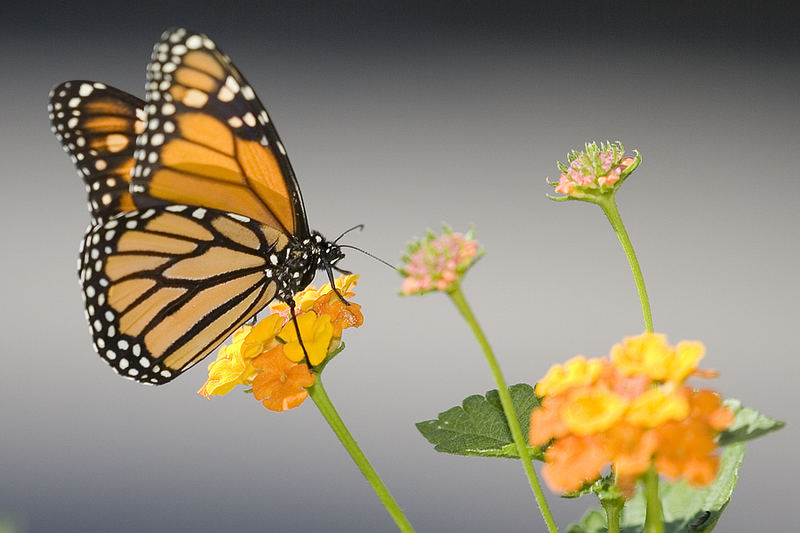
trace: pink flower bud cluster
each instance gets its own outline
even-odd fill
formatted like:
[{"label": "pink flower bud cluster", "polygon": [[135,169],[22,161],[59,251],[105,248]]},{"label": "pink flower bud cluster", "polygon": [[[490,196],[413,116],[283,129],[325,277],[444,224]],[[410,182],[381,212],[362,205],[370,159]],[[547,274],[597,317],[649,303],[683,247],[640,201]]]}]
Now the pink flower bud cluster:
[{"label": "pink flower bud cluster", "polygon": [[586,187],[610,187],[619,181],[622,171],[633,162],[634,158],[628,157],[621,160],[618,164],[614,165],[615,153],[610,150],[598,152],[595,160],[588,155],[583,153],[573,160],[561,175],[555,192],[570,195],[577,186]]},{"label": "pink flower bud cluster", "polygon": [[440,237],[434,239],[430,238],[426,241],[412,246],[413,253],[406,257],[407,261],[401,272],[407,277],[402,284],[402,294],[422,293],[435,290],[446,291],[466,270],[477,258],[479,247],[478,242],[460,233],[446,233]]}]

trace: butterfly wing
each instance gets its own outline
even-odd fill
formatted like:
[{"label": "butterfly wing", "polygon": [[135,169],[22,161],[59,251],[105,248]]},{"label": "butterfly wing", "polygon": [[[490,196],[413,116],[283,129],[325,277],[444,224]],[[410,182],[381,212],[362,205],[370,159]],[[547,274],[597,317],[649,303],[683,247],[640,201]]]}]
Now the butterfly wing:
[{"label": "butterfly wing", "polygon": [[123,213],[89,230],[81,247],[80,274],[87,315],[96,350],[119,374],[146,383],[159,384],[168,382],[206,356],[237,328],[273,299],[276,287],[266,262],[275,258],[288,242],[282,232],[242,216],[201,207],[173,205]]},{"label": "butterfly wing", "polygon": [[122,211],[131,211],[135,209],[129,190],[134,161],[135,136],[145,130],[144,102],[136,97],[98,82],[75,80],[62,83],[51,91],[48,107],[52,130],[71,157],[86,185],[90,212],[94,223],[102,222]]},{"label": "butterfly wing", "polygon": [[143,208],[167,204],[184,204],[208,207],[241,214],[302,238],[310,236],[302,199],[293,170],[273,123],[251,87],[232,63],[207,36],[180,28],[166,31],[155,46],[147,73],[146,109],[148,118],[147,131],[137,138],[138,148],[132,190],[136,207]]}]

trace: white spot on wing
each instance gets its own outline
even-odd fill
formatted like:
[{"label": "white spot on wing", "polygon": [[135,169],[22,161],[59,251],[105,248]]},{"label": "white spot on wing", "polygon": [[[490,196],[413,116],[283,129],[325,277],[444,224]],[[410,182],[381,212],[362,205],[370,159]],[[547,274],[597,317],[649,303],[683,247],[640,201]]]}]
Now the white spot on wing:
[{"label": "white spot on wing", "polygon": [[198,35],[193,35],[187,39],[185,44],[188,49],[199,49],[202,45],[202,37]]},{"label": "white spot on wing", "polygon": [[87,97],[88,96],[93,92],[94,88],[93,86],[87,83],[83,83],[80,87],[78,91],[78,94],[83,97]]}]

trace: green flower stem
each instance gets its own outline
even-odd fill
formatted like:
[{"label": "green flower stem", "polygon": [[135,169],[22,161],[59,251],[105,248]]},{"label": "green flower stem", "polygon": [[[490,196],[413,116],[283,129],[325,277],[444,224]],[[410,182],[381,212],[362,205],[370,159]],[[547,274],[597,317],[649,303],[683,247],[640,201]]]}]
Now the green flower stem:
[{"label": "green flower stem", "polygon": [[601,499],[601,504],[606,512],[608,533],[619,533],[620,531],[619,527],[621,515],[621,512],[624,506],[624,500],[620,499]]},{"label": "green flower stem", "polygon": [[495,379],[501,403],[523,466],[536,501],[550,533],[557,533],[558,529],[549,508],[533,467],[527,444],[527,440],[523,437],[507,386],[497,361],[489,344],[461,291],[459,283],[455,283],[451,289],[447,292],[469,325],[482,349]]},{"label": "green flower stem", "polygon": [[614,195],[610,195],[597,202],[603,210],[617,235],[629,263],[636,285],[641,305],[646,331],[653,332],[653,324],[650,305],[644,280],[638,261],[629,237],[623,223],[617,207]]},{"label": "green flower stem", "polygon": [[311,398],[351,456],[354,461],[368,481],[388,512],[395,522],[400,532],[407,533],[414,533],[414,529],[408,521],[402,510],[395,501],[389,491],[373,468],[353,437],[348,430],[330,400],[322,384],[321,376],[317,374],[313,385],[307,389]]},{"label": "green flower stem", "polygon": [[659,499],[658,482],[658,474],[655,468],[651,467],[644,476],[646,505],[646,516],[644,528],[644,533],[664,533],[663,521],[661,503]]}]

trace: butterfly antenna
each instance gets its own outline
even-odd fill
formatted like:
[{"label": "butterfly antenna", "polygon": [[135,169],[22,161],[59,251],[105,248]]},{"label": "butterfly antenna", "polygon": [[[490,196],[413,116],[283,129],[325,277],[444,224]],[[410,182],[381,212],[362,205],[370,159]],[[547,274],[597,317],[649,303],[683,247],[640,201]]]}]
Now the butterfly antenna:
[{"label": "butterfly antenna", "polygon": [[353,249],[362,253],[370,257],[391,268],[396,271],[399,270],[395,266],[388,262],[364,250],[354,246],[350,245],[342,244],[339,248],[346,248]]},{"label": "butterfly antenna", "polygon": [[346,230],[333,241],[334,244],[338,243],[339,240],[347,234],[357,229],[359,230],[363,230],[364,228],[364,224],[359,224],[357,225],[352,227]]}]

